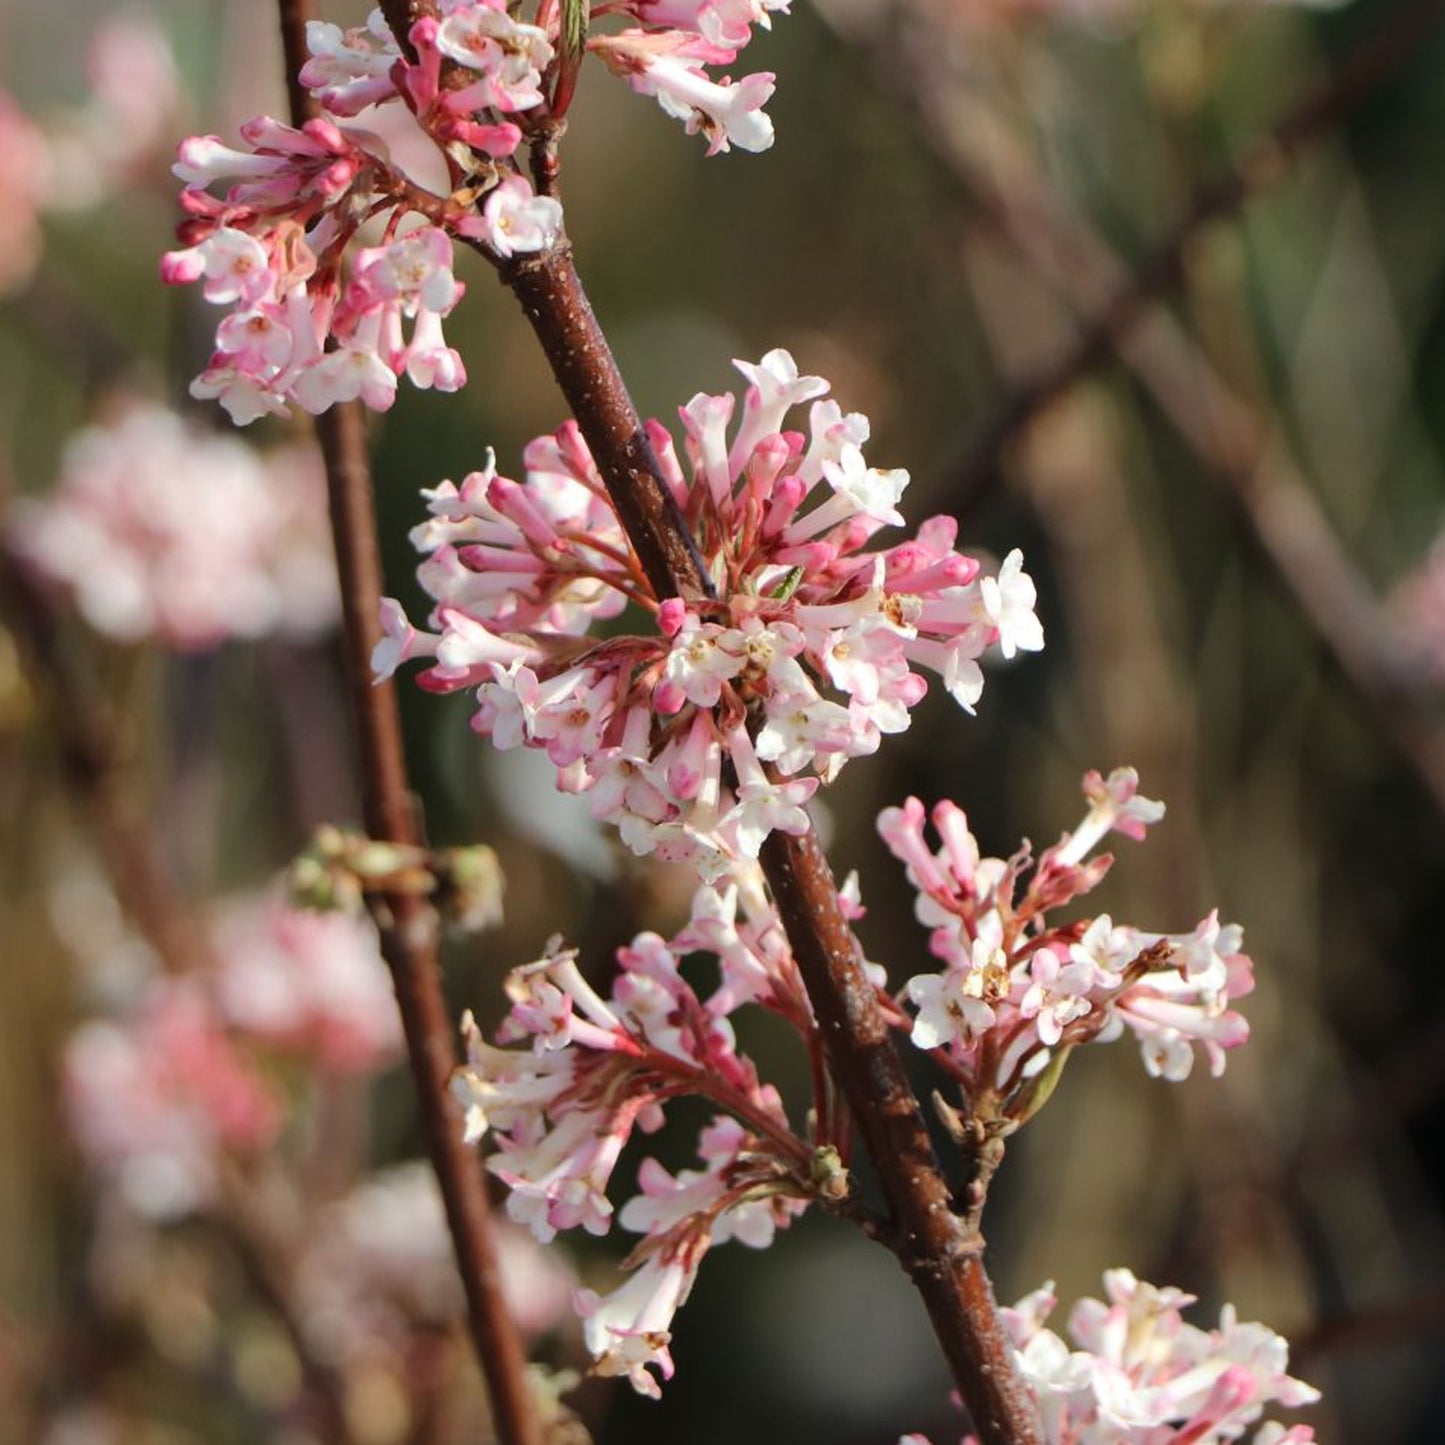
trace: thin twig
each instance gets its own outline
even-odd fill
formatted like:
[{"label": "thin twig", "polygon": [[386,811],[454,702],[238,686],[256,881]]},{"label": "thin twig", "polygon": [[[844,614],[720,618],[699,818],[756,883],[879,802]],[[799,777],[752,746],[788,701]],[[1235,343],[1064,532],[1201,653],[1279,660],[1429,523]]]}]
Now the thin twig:
[{"label": "thin twig", "polygon": [[[448,1084],[457,1060],[453,1029],[441,984],[438,919],[432,905],[414,893],[386,894],[374,909],[383,955],[391,970],[430,1153],[438,1177],[467,1303],[472,1336],[489,1389],[495,1426],[504,1445],[541,1445],[542,1433],[526,1372],[526,1354],[504,1299],[484,1179],[474,1152],[463,1143],[463,1124]],[[355,403],[335,407],[317,420],[317,431],[326,463],[329,504],[342,598],[346,679],[358,737],[366,830],[373,839],[418,846],[422,838],[408,781],[394,686],[372,683],[370,657],[380,635],[379,610],[383,590],[371,478],[362,415]],[[310,0],[278,0],[293,122],[299,125],[315,111],[297,76],[305,57],[304,23],[313,14]]]}]

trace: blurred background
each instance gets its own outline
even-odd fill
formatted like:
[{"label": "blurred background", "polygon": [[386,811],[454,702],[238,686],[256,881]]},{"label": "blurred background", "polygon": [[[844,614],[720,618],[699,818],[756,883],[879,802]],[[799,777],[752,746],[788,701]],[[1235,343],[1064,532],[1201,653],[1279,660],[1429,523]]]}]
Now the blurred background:
[{"label": "blurred background", "polygon": [[[1126,843],[1097,906],[1148,929],[1184,931],[1211,907],[1244,924],[1259,986],[1245,1007],[1255,1033],[1221,1080],[1149,1081],[1131,1047],[1086,1051],[1009,1156],[987,1219],[997,1291],[1010,1301],[1052,1277],[1067,1303],[1116,1265],[1199,1294],[1206,1326],[1226,1299],[1291,1338],[1293,1370],[1325,1390],[1312,1418],[1323,1441],[1423,1445],[1445,1434],[1445,289],[1445,7],[1371,0],[1325,9],[1237,0],[801,0],[742,59],[779,75],[773,150],[718,158],[600,70],[586,69],[564,148],[564,195],[580,268],[644,416],[737,383],[729,363],[782,345],[874,423],[869,461],[912,471],[907,515],[957,514],[966,551],[1024,549],[1049,646],[993,675],[977,719],[932,696],[903,735],[826,796],[834,868],[862,874],[865,946],[900,981],[921,969],[925,939],[872,818],[910,793],[959,801],[988,852],[1047,842],[1078,820],[1080,775],[1130,762],[1170,813],[1144,846]],[[215,323],[195,294],[159,285],[156,257],[174,242],[174,142],[285,107],[269,6],[188,0],[137,7],[0,0],[0,484],[6,549],[0,665],[0,1439],[63,1445],[330,1440],[472,1442],[487,1439],[430,1186],[379,961],[363,927],[287,914],[275,880],[321,822],[358,820],[316,464],[303,428],[271,421],[237,434],[186,398]],[[891,1257],[836,1220],[809,1217],[761,1256],[732,1244],[709,1258],[673,1341],[679,1371],[658,1405],[599,1381],[568,1398],[596,1441],[880,1445],[911,1429],[952,1441],[962,1428],[923,1315]],[[518,754],[489,757],[460,699],[403,688],[407,747],[434,844],[491,844],[506,875],[506,924],[450,947],[451,1000],[495,1019],[502,975],[559,930],[595,959],[639,928],[674,929],[687,907],[685,881],[623,857]],[[512,301],[479,263],[448,329],[472,376],[457,397],[403,391],[372,431],[389,589],[422,616],[407,531],[423,515],[418,490],[481,465],[488,444],[514,475],[523,443],[563,420],[559,395]],[[508,1265],[537,1359],[562,1372],[585,1359],[565,1301],[575,1278],[609,1289],[620,1240],[541,1255],[512,1239]],[[744,1043],[799,1098],[802,1065],[766,1026]]]}]

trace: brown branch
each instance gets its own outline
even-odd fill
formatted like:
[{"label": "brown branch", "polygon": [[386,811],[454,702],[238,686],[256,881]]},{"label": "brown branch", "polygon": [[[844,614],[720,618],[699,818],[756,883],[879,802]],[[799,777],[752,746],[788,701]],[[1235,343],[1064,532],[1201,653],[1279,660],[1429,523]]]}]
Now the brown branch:
[{"label": "brown branch", "polygon": [[[504,1299],[484,1179],[474,1152],[464,1144],[462,1118],[448,1086],[457,1061],[454,1034],[441,983],[438,918],[430,903],[413,893],[386,894],[373,908],[383,955],[391,970],[429,1150],[438,1177],[467,1302],[472,1338],[489,1388],[495,1427],[504,1445],[541,1445],[542,1433],[526,1373],[526,1354]],[[342,598],[345,671],[360,753],[364,820],[370,837],[406,845],[421,845],[422,837],[408,780],[394,686],[371,682],[370,656],[380,635],[379,608],[383,590],[371,478],[362,415],[355,403],[337,406],[317,420],[317,432],[325,458],[330,512]],[[315,112],[297,77],[305,56],[304,26],[312,11],[310,0],[278,0],[293,120],[298,125]]]},{"label": "brown branch", "polygon": [[[764,845],[760,860],[821,1028],[831,1067],[868,1147],[896,1224],[902,1264],[918,1287],[983,1445],[1033,1445],[1042,1438],[1034,1403],[1018,1372],[981,1260],[982,1241],[952,1212],[949,1191],[886,1020],[863,970],[861,950],[839,908],[837,888],[816,837],[811,831],[800,838],[774,833]],[[695,547],[667,491],[611,352],[585,296],[568,247],[560,245],[527,265],[507,267],[501,277],[522,303],[658,596],[697,596],[707,584]]]},{"label": "brown branch", "polygon": [[924,1120],[852,931],[838,909],[836,884],[814,832],[799,837],[774,832],[763,845],[760,860],[820,1025],[830,1064],[866,1144],[891,1209],[899,1259],[921,1296],[983,1445],[1020,1445],[1043,1440],[1034,1402],[1018,1372],[982,1259],[983,1240],[954,1213],[949,1188],[940,1170]]},{"label": "brown branch", "polygon": [[[814,833],[798,838],[774,835],[763,848],[762,865],[823,1032],[830,1064],[859,1125],[895,1219],[901,1261],[920,1292],[983,1445],[1041,1445],[1042,1433],[1036,1406],[1018,1370],[981,1260],[983,1240],[956,1216],[919,1107],[887,1024],[862,968],[862,952],[839,908],[837,889]],[[700,555],[661,473],[639,417],[574,266],[570,244],[564,240],[538,255],[515,259],[498,267],[500,277],[522,306],[600,471],[621,522],[657,597],[696,598],[714,595]],[[381,0],[394,35],[433,8],[427,0]]]},{"label": "brown branch", "polygon": [[1330,127],[1343,119],[1415,52],[1420,41],[1445,8],[1445,0],[1415,0],[1392,11],[1379,31],[1348,58],[1334,77],[1295,106],[1267,137],[1256,143],[1233,168],[1199,190],[1184,215],[1085,324],[1074,341],[1051,362],[1015,385],[972,445],[952,484],[958,510],[967,512],[998,480],[1002,454],[1009,441],[1036,415],[1091,370],[1107,360],[1150,305],[1182,282],[1192,243],[1207,226],[1236,212],[1258,193],[1284,182],[1301,153]]},{"label": "brown branch", "polygon": [[[1028,1445],[1041,1439],[1034,1403],[1017,1371],[981,1259],[982,1240],[952,1213],[949,1194],[920,1110],[873,988],[863,973],[861,950],[838,906],[837,887],[812,831],[800,838],[774,833],[763,847],[761,862],[823,1033],[830,1064],[867,1144],[896,1223],[902,1262],[922,1295],[937,1334],[984,1445]],[[709,587],[694,544],[672,503],[604,335],[592,313],[567,246],[559,246],[527,264],[510,266],[501,272],[533,326],[658,596],[697,596]]]}]

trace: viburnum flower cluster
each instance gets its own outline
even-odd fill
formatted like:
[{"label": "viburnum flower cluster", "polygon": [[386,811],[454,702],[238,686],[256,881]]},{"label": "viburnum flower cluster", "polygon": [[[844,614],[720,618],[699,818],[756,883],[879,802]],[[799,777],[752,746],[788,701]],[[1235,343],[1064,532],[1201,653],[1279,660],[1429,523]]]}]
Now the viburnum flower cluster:
[{"label": "viburnum flower cluster", "polygon": [[[320,20],[307,25],[310,59],[300,74],[325,112],[297,129],[263,115],[241,127],[242,150],[214,136],[192,137],[181,144],[175,173],[183,182],[181,248],[163,258],[162,278],[173,284],[201,282],[206,300],[231,309],[219,325],[212,361],[191,386],[197,398],[218,399],[238,424],[286,410],[289,401],[315,414],[348,399],[386,411],[403,375],[419,388],[456,391],[466,380],[465,366],[443,337],[442,324],[465,292],[453,273],[453,241],[460,240],[497,262],[550,247],[562,234],[562,207],[552,195],[538,194],[513,158],[524,137],[561,120],[577,70],[560,34],[564,7],[542,0],[532,23],[520,20],[502,0],[441,0],[436,13],[411,24],[404,53],[377,9],[364,27],[346,31]],[[772,75],[754,74],[735,84],[709,78],[706,66],[728,64],[784,0],[635,0],[596,6],[598,19],[620,16],[638,23],[617,32],[589,36],[585,47],[719,149],[763,150],[773,138],[762,107],[774,88]],[[393,161],[391,149],[367,126],[344,124],[387,102],[399,102],[432,145],[448,182],[444,195],[431,191]]]},{"label": "viburnum flower cluster", "polygon": [[923,836],[928,816],[916,797],[879,815],[878,830],[917,891],[916,916],[931,929],[929,950],[946,965],[941,972],[913,976],[902,993],[915,1012],[910,1031],[915,1046],[934,1052],[972,1106],[995,1099],[999,1116],[1021,1122],[1046,1098],[1052,1071],[1078,1043],[1111,1041],[1129,1030],[1137,1040],[1149,1074],[1176,1081],[1189,1077],[1197,1049],[1205,1052],[1212,1075],[1223,1073],[1226,1051],[1248,1039],[1248,1022],[1229,1004],[1253,989],[1253,968],[1237,925],[1221,925],[1213,912],[1190,934],[1163,935],[1115,924],[1108,914],[1064,924],[1051,923],[1049,914],[1097,886],[1112,865],[1112,855],[1088,856],[1110,831],[1137,839],[1164,814],[1163,805],[1140,795],[1135,771],[1121,767],[1105,778],[1091,772],[1083,782],[1089,810],[1080,826],[1034,860],[1027,844],[1010,859],[983,858],[962,810],[947,800],[932,808],[931,821],[941,843],[934,851]]},{"label": "viburnum flower cluster", "polygon": [[310,636],[334,623],[339,601],[326,514],[324,478],[319,454],[313,446],[287,446],[262,454],[233,438],[199,430],[161,406],[130,405],[115,419],[84,428],[66,444],[55,485],[45,497],[17,503],[12,542],[41,574],[73,594],[77,608],[95,630],[123,641],[157,640],[181,650],[206,650],[227,639],[272,635]]},{"label": "viburnum flower cluster", "polygon": [[[667,1100],[694,1095],[721,1110],[700,1133],[696,1152],[704,1167],[672,1175],[653,1158],[642,1161],[638,1193],[615,1214],[622,1227],[644,1236],[626,1262],[633,1275],[610,1296],[579,1290],[575,1301],[597,1374],[626,1376],[639,1393],[658,1396],[657,1372],[671,1378],[670,1327],[710,1246],[731,1239],[761,1249],[842,1171],[828,1166],[837,1156],[806,1143],[792,1132],[778,1095],[737,1048],[729,1014],[753,998],[805,1026],[807,1007],[775,919],[736,927],[737,890],[723,897],[706,888],[699,891],[690,926],[672,940],[645,933],[617,953],[618,972],[606,999],[583,978],[572,952],[552,943],[545,958],[513,971],[506,984],[511,1006],[497,1040],[529,1046],[510,1050],[487,1044],[469,1013],[463,1021],[468,1063],[454,1076],[453,1088],[465,1111],[468,1141],[490,1135],[496,1147],[487,1165],[510,1189],[507,1212],[545,1243],[558,1231],[580,1227],[597,1236],[608,1232],[615,1217],[606,1189],[623,1149],[635,1132],[652,1133],[662,1126]],[[719,950],[724,982],[704,1001],[679,971],[683,956],[703,946]]]},{"label": "viburnum flower cluster", "polygon": [[[261,1059],[294,1059],[321,1076],[355,1075],[380,1069],[400,1056],[401,1036],[389,976],[372,931],[359,919],[341,913],[304,914],[287,907],[277,889],[222,904],[209,923],[218,972],[147,976],[104,1016],[84,1023],[67,1042],[61,1069],[62,1094],[72,1135],[88,1167],[113,1185],[137,1214],[166,1220],[214,1204],[224,1156],[252,1156],[273,1144],[284,1118],[284,1099]],[[93,962],[103,974],[111,960],[99,957]]]},{"label": "viburnum flower cluster", "polygon": [[[1039,1401],[1047,1445],[1223,1445],[1243,1439],[1272,1404],[1295,1409],[1319,1400],[1319,1391],[1287,1374],[1288,1342],[1262,1324],[1239,1321],[1232,1306],[1223,1306],[1217,1329],[1203,1330],[1186,1322],[1181,1312],[1197,1299],[1177,1289],[1148,1285],[1123,1268],[1104,1273],[1105,1300],[1082,1298],[1069,1313],[1068,1330],[1074,1349],[1044,1324],[1057,1303],[1050,1283],[1002,1313],[1022,1374]],[[1252,1445],[1308,1445],[1316,1438],[1312,1427],[1265,1422],[1249,1438]],[[908,1435],[898,1445],[930,1445],[922,1435]],[[963,1445],[978,1445],[970,1436]]]},{"label": "viburnum flower cluster", "polygon": [[[418,681],[433,691],[475,690],[479,706],[472,725],[502,750],[522,745],[545,749],[563,790],[587,794],[595,817],[614,824],[634,852],[689,862],[708,878],[756,855],[770,831],[801,832],[809,825],[802,805],[849,760],[876,750],[883,735],[902,732],[928,685],[918,668],[934,672],[957,702],[971,712],[984,686],[980,660],[990,649],[1007,656],[1043,645],[1033,585],[1013,552],[995,576],[982,578],[977,560],[955,551],[956,524],[935,516],[909,541],[873,548],[874,534],[903,520],[896,507],[909,475],[870,467],[862,454],[869,422],[827,398],[823,379],[801,375],[788,352],[775,349],[757,363],[736,363],[749,383],[744,397],[697,395],[683,407],[684,457],[657,421],[647,433],[717,595],[702,600],[657,599],[639,566],[580,432],[572,422],[525,449],[526,480],[516,483],[488,467],[427,493],[432,519],[414,530],[422,584],[436,602],[429,631],[414,630],[394,601],[384,607],[385,638],[373,662],[380,677],[410,657],[432,659]],[[617,617],[631,604],[651,620],[648,633],[589,637],[591,627]],[[784,429],[789,410],[807,403],[807,432]]]}]

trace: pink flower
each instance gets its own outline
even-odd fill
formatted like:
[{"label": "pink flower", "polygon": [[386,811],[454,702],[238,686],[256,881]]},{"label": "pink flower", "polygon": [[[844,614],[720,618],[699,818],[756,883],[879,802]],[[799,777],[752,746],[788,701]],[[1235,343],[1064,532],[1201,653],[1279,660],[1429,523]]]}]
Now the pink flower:
[{"label": "pink flower", "polygon": [[483,237],[499,255],[504,257],[543,250],[555,243],[562,231],[562,207],[554,198],[535,196],[527,179],[513,175],[492,190],[483,209]]},{"label": "pink flower", "polygon": [[69,1040],[62,1065],[62,1089],[69,1126],[89,1166],[114,1184],[130,1207],[153,1218],[173,1218],[208,1206],[216,1195],[220,1155],[227,1151],[254,1151],[268,1145],[280,1124],[279,1104],[250,1062],[233,1048],[201,989],[195,983],[158,980],[133,1014],[121,1020],[87,1022]]},{"label": "pink flower", "polygon": [[309,635],[328,626],[336,615],[337,597],[319,456],[313,450],[258,453],[233,438],[194,430],[162,408],[133,405],[107,425],[85,428],[68,443],[52,493],[20,510],[15,533],[18,546],[40,572],[73,594],[77,607],[92,627],[126,642],[152,638],[186,651],[212,647],[228,638],[279,634]]},{"label": "pink flower", "polygon": [[775,77],[769,73],[750,74],[735,84],[710,80],[700,65],[662,54],[649,57],[628,78],[637,92],[655,96],[665,113],[683,121],[688,134],[702,133],[708,138],[708,155],[728,151],[733,144],[749,152],[760,152],[772,146],[774,134],[772,123],[762,109],[775,90]]}]

